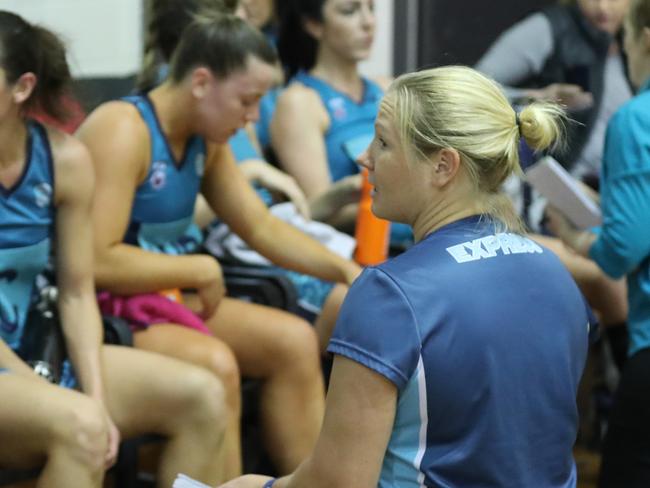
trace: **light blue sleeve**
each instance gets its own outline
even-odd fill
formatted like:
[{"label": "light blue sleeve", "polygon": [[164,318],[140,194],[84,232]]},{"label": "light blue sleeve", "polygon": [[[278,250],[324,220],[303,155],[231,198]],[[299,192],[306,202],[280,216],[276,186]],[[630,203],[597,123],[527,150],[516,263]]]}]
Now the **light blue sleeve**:
[{"label": "light blue sleeve", "polygon": [[416,322],[412,309],[402,291],[388,275],[376,268],[369,268],[364,271],[350,289],[340,312],[336,326],[328,348],[329,352],[344,356],[359,363],[380,374],[396,385],[398,389],[404,388],[417,366],[420,354],[421,344]]},{"label": "light blue sleeve", "polygon": [[603,222],[600,234],[590,250],[590,255],[608,275],[618,278],[630,273],[650,254],[650,94],[624,106],[612,119],[608,127],[605,148],[601,189],[601,201],[603,213]]}]

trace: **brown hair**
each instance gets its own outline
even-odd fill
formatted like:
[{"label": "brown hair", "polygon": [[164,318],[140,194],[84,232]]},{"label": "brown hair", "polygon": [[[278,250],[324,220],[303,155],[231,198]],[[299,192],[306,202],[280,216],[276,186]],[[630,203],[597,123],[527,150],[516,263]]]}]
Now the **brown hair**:
[{"label": "brown hair", "polygon": [[184,31],[179,44],[172,57],[170,67],[170,76],[173,82],[180,82],[195,67],[204,66],[210,69],[217,77],[224,78],[238,70],[245,68],[250,55],[268,64],[273,65],[277,62],[277,56],[275,50],[261,32],[240,18],[233,15],[205,14],[197,17]]},{"label": "brown hair", "polygon": [[33,92],[29,99],[23,105],[23,112],[30,112],[34,110],[41,110],[50,116],[58,120],[65,120],[69,114],[63,104],[63,96],[69,91],[71,79],[64,46],[58,37],[50,31],[42,27],[30,24],[21,17],[8,11],[0,11],[0,65],[4,69],[8,83],[13,84],[25,73],[31,72],[36,76],[37,82]]},{"label": "brown hair", "polygon": [[202,12],[227,13],[234,13],[239,0],[148,0],[146,4],[146,11],[149,19],[145,42],[142,68],[136,82],[138,89],[145,91],[152,88],[159,82],[159,70],[160,66],[169,62],[185,28],[190,24],[197,14]]}]

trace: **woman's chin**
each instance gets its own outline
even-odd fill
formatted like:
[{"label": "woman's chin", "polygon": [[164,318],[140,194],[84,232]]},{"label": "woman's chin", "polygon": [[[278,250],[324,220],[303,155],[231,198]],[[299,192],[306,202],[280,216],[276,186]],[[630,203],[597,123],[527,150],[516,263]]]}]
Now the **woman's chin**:
[{"label": "woman's chin", "polygon": [[371,210],[374,216],[380,219],[386,220],[390,220],[390,218],[387,214],[382,208],[380,204],[378,205],[374,199],[371,208]]}]

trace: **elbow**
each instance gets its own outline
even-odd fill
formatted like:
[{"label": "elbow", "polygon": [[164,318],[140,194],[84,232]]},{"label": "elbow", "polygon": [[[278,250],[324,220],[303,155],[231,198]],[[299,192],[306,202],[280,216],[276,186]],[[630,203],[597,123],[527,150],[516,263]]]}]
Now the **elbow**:
[{"label": "elbow", "polygon": [[93,275],[96,287],[99,289],[110,289],[111,281],[117,268],[113,264],[111,266],[110,253],[106,251],[95,250],[95,255],[93,269]]},{"label": "elbow", "polygon": [[614,234],[603,229],[603,231],[598,239],[591,247],[589,251],[590,257],[595,260],[602,270],[609,276],[615,279],[621,278],[633,271],[647,255],[649,251],[647,243],[640,240],[633,240],[627,237],[630,233],[618,233]]},{"label": "elbow", "polygon": [[603,252],[591,255],[595,261],[607,276],[613,279],[618,279],[622,278],[631,272],[635,267],[636,261],[627,253],[619,252],[622,250],[612,250],[607,253]]}]

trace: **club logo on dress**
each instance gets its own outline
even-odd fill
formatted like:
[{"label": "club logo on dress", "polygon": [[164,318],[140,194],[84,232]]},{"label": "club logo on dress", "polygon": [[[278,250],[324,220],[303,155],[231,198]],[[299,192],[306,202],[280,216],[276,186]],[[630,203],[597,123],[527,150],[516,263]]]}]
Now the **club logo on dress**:
[{"label": "club logo on dress", "polygon": [[149,183],[154,190],[159,190],[163,188],[166,184],[166,166],[165,162],[160,161],[152,163],[152,168],[151,175],[149,179]]},{"label": "club logo on dress", "polygon": [[329,106],[332,111],[333,117],[338,120],[345,119],[347,116],[347,112],[345,106],[345,100],[341,97],[337,97],[329,100],[328,103]]},{"label": "club logo on dress", "polygon": [[44,208],[50,205],[52,197],[52,188],[50,184],[45,182],[36,185],[33,190],[36,205],[41,208]]}]

